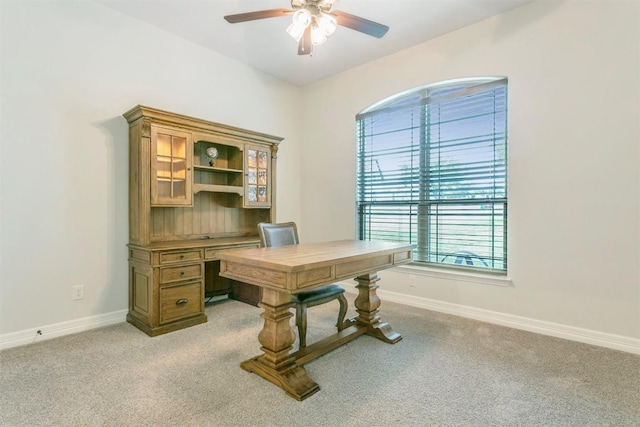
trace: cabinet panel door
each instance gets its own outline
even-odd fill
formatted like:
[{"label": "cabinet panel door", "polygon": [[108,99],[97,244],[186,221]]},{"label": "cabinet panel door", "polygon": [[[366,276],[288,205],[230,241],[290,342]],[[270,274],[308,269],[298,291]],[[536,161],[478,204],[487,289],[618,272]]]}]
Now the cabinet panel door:
[{"label": "cabinet panel door", "polygon": [[135,262],[129,262],[129,309],[130,313],[134,313],[138,318],[144,319],[145,323],[150,323],[153,309],[153,270],[147,265]]},{"label": "cabinet panel door", "polygon": [[245,179],[243,203],[244,207],[271,207],[271,156],[269,148],[247,145],[245,148]]},{"label": "cabinet panel door", "polygon": [[174,129],[157,126],[151,126],[151,204],[155,206],[193,206],[192,180],[192,165],[193,151],[191,134]]}]

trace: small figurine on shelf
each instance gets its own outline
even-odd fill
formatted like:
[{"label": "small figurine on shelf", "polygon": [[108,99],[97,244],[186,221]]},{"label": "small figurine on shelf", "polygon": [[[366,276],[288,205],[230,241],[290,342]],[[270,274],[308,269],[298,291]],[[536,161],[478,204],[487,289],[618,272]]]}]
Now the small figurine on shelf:
[{"label": "small figurine on shelf", "polygon": [[206,149],[206,155],[209,159],[209,165],[212,166],[214,165],[214,161],[218,156],[218,150],[214,147],[210,147]]}]

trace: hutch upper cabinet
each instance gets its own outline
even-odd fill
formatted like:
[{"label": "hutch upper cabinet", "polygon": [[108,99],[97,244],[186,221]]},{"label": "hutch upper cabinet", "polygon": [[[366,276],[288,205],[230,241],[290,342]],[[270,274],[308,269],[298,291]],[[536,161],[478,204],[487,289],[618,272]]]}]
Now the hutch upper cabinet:
[{"label": "hutch upper cabinet", "polygon": [[191,166],[192,160],[192,149],[191,134],[174,129],[151,125],[151,202],[152,206],[193,205],[193,196],[191,192],[192,170]]},{"label": "hutch upper cabinet", "polygon": [[267,207],[271,205],[271,197],[270,178],[271,170],[269,158],[271,154],[263,148],[255,146],[247,146],[245,152],[245,162],[246,184],[244,187],[244,207]]},{"label": "hutch upper cabinet", "polygon": [[204,311],[204,296],[228,294],[233,298],[242,299],[242,285],[219,277],[219,250],[259,246],[257,227],[258,222],[272,222],[275,217],[275,177],[277,148],[281,138],[142,106],[137,106],[123,114],[129,124],[129,309],[127,320],[151,336],[206,322]]}]

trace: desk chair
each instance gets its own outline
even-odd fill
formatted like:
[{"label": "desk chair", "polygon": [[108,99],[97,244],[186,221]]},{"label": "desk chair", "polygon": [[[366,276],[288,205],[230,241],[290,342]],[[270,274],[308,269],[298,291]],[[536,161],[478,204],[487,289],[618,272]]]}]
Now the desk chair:
[{"label": "desk chair", "polygon": [[[300,348],[306,347],[307,313],[307,308],[319,305],[337,299],[340,305],[337,323],[338,332],[345,328],[344,321],[347,310],[348,303],[344,295],[345,289],[335,284],[331,284],[292,295],[292,299],[296,307],[296,324],[298,331]],[[258,230],[262,247],[271,247],[298,244],[299,242],[296,224],[292,222],[278,224],[266,223],[258,223]]]}]

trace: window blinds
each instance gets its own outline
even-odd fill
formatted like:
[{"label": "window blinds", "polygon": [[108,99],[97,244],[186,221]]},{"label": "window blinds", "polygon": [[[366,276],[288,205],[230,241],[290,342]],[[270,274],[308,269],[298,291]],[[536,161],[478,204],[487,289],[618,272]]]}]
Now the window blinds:
[{"label": "window blinds", "polygon": [[474,85],[434,88],[415,92],[357,117],[358,153],[357,198],[358,231],[360,239],[396,241],[417,244],[413,261],[483,269],[504,272],[506,267],[507,183],[507,81],[503,79]]}]

